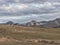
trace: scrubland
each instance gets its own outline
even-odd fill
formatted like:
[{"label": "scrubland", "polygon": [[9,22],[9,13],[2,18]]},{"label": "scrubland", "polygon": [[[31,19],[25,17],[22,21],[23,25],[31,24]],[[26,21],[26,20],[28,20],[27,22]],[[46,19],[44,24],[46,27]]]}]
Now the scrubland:
[{"label": "scrubland", "polygon": [[60,28],[51,28],[37,27],[28,27],[24,26],[10,25],[0,25],[0,45],[60,45]]}]

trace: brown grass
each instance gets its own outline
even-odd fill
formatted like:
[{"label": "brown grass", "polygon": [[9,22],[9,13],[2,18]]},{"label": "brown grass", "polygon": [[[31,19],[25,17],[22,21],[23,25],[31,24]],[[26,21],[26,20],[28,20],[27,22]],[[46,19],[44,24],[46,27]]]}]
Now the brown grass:
[{"label": "brown grass", "polygon": [[26,27],[22,26],[10,25],[0,25],[0,42],[4,42],[5,43],[0,43],[0,45],[60,45],[60,28],[49,28],[35,27]]}]

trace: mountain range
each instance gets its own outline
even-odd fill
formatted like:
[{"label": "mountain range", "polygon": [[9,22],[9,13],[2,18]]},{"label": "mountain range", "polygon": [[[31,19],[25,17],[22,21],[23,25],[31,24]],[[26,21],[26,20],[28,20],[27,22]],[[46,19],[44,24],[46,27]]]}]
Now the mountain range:
[{"label": "mountain range", "polygon": [[48,27],[60,27],[60,18],[56,18],[56,19],[48,21],[42,21],[38,22],[34,20],[33,20],[30,22],[26,23],[27,26],[37,26]]},{"label": "mountain range", "polygon": [[36,22],[38,21],[33,20],[24,24],[16,23],[12,22],[14,21],[9,21],[5,23],[3,23],[1,24],[13,25],[26,26],[33,26],[46,27],[54,27],[55,28],[60,27],[60,18],[56,18],[56,19],[48,21],[42,21]]}]

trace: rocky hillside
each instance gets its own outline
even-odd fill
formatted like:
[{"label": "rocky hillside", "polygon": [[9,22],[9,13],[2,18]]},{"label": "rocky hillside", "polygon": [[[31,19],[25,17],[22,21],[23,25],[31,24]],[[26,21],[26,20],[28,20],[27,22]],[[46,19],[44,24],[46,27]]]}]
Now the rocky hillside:
[{"label": "rocky hillside", "polygon": [[56,18],[58,19],[47,21],[40,21],[38,22],[34,20],[31,21],[26,23],[26,24],[14,23],[13,21],[9,21],[5,23],[1,23],[4,24],[9,25],[13,25],[26,26],[31,26],[35,27],[33,26],[45,27],[50,27],[59,28],[60,26],[60,18]]},{"label": "rocky hillside", "polygon": [[57,19],[49,21],[43,21],[37,22],[34,20],[25,24],[28,26],[38,26],[49,27],[60,27],[60,18],[57,18]]}]

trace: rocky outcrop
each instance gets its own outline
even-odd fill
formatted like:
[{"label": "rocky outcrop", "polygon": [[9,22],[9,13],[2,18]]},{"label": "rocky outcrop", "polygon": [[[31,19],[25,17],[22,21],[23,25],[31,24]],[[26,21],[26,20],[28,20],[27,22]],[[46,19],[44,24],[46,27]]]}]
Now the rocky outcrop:
[{"label": "rocky outcrop", "polygon": [[35,22],[37,21],[33,20],[30,22],[26,23],[26,26],[39,26],[40,24],[40,22]]}]

